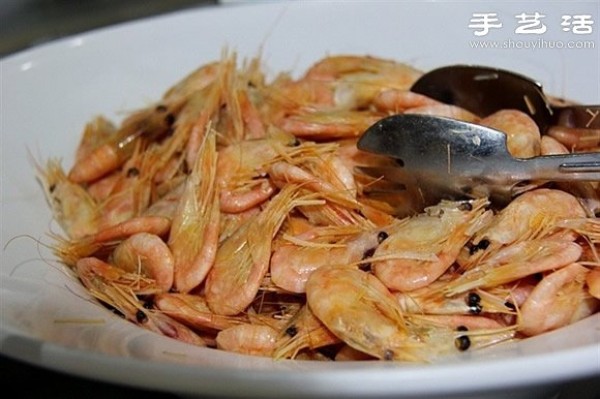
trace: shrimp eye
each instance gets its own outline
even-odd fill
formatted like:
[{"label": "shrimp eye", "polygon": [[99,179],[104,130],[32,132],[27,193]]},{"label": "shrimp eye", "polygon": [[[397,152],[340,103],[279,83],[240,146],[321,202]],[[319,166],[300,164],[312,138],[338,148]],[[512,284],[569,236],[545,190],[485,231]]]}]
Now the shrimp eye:
[{"label": "shrimp eye", "polygon": [[139,175],[140,173],[139,169],[136,168],[136,167],[132,167],[127,170],[126,175],[128,178],[131,177],[135,177]]},{"label": "shrimp eye", "polygon": [[472,314],[480,314],[482,311],[482,306],[478,304],[477,305],[469,306],[469,312]]},{"label": "shrimp eye", "polygon": [[[363,262],[358,265],[358,266],[360,270],[365,271],[370,271],[372,266],[371,262]],[[370,258],[374,255],[376,248],[371,248],[364,251],[362,259],[366,259]]]},{"label": "shrimp eye", "polygon": [[154,304],[152,299],[151,298],[144,301],[142,306],[146,309],[150,310],[153,309]]},{"label": "shrimp eye", "polygon": [[142,310],[138,310],[136,313],[136,320],[140,323],[144,323],[148,321],[148,317],[147,316]]},{"label": "shrimp eye", "polygon": [[365,251],[364,251],[362,259],[364,260],[365,259],[372,257],[374,254],[376,249],[374,248],[370,248]]},{"label": "shrimp eye", "polygon": [[513,311],[516,311],[516,307],[512,302],[508,301],[507,300],[504,304],[504,306]]},{"label": "shrimp eye", "polygon": [[470,339],[469,337],[465,335],[460,335],[462,336],[457,337],[454,342],[457,349],[461,351],[465,351],[470,347],[471,343]]},{"label": "shrimp eye", "polygon": [[490,244],[490,241],[486,239],[484,239],[480,241],[477,246],[479,249],[484,250],[488,248]]},{"label": "shrimp eye", "polygon": [[467,304],[469,307],[469,312],[473,314],[477,314],[481,313],[482,309],[482,307],[480,303],[481,299],[481,297],[476,293],[472,292],[468,294],[467,299]]},{"label": "shrimp eye", "polygon": [[473,207],[471,203],[471,202],[466,201],[459,204],[458,208],[461,211],[470,211],[474,208]]},{"label": "shrimp eye", "polygon": [[165,116],[164,120],[167,126],[172,126],[174,123],[176,119],[174,115],[171,113],[169,113]]},{"label": "shrimp eye", "polygon": [[469,254],[472,255],[476,252],[480,250],[485,250],[489,247],[490,243],[490,241],[486,239],[482,239],[478,244],[474,245],[475,244],[470,244],[469,249]]},{"label": "shrimp eye", "polygon": [[379,244],[380,243],[382,242],[389,237],[389,235],[388,233],[384,231],[380,231],[378,234],[377,239]]},{"label": "shrimp eye", "polygon": [[285,331],[286,335],[293,337],[297,335],[298,331],[298,330],[296,326],[289,326]]},{"label": "shrimp eye", "polygon": [[477,293],[473,292],[472,292],[468,294],[467,301],[468,305],[471,306],[479,305],[481,298]]}]

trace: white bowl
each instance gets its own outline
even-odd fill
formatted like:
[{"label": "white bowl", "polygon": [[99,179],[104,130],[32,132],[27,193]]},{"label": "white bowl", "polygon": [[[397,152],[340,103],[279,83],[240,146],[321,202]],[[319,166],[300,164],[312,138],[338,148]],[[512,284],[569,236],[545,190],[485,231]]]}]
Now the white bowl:
[{"label": "white bowl", "polygon": [[[84,290],[63,272],[43,243],[51,242],[46,232],[56,228],[36,178],[30,154],[37,160],[59,155],[68,167],[84,124],[99,113],[119,121],[122,111],[134,109],[155,100],[171,85],[200,64],[218,59],[224,46],[237,51],[242,59],[260,54],[272,72],[290,70],[298,72],[328,54],[367,54],[404,61],[424,69],[454,63],[484,64],[515,70],[538,79],[549,93],[588,103],[598,102],[600,85],[597,23],[591,35],[576,34],[561,27],[562,15],[590,15],[596,23],[600,15],[597,2],[518,3],[383,1],[348,2],[296,1],[204,8],[79,35],[16,54],[1,60],[2,236],[0,342],[3,354],[48,368],[106,381],[190,395],[273,397],[393,397],[397,398],[456,397],[539,397],[553,392],[558,384],[600,374],[599,315],[561,330],[520,342],[451,358],[433,366],[383,362],[349,363],[282,361],[239,355],[191,346],[142,330],[89,301]],[[518,14],[544,14],[545,34],[515,34]],[[503,25],[484,36],[475,36],[474,13],[495,13]],[[568,43],[594,42],[594,49],[568,49]],[[514,48],[481,49],[484,42],[510,47]]]}]

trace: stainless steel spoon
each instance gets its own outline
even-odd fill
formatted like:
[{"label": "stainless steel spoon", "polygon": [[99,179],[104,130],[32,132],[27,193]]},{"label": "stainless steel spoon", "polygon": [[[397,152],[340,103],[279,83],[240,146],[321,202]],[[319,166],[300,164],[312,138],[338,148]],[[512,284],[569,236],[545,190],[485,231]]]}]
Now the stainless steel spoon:
[{"label": "stainless steel spoon", "polygon": [[411,91],[421,94],[445,103],[460,106],[482,117],[502,109],[517,109],[529,114],[539,127],[541,132],[545,133],[553,124],[573,128],[600,129],[600,105],[553,105],[543,91],[541,84],[530,78],[511,71],[483,66],[469,65],[452,65],[439,68],[426,73],[412,85]]},{"label": "stainless steel spoon", "polygon": [[358,141],[357,146],[359,150],[393,158],[396,162],[394,166],[359,167],[359,171],[372,177],[385,179],[397,183],[404,188],[416,187],[425,205],[436,203],[441,199],[453,199],[469,197],[489,197],[491,201],[499,205],[506,205],[520,189],[532,182],[565,181],[600,181],[600,153],[578,153],[563,155],[540,156],[531,158],[515,158],[507,151],[506,136],[503,132],[480,125],[452,119],[427,115],[401,114],[384,118],[367,129]]}]

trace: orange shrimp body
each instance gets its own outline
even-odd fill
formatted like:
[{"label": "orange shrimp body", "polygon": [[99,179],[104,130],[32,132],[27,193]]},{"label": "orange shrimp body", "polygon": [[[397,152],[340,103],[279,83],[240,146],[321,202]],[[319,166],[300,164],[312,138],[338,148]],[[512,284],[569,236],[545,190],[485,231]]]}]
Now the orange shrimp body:
[{"label": "orange shrimp body", "polygon": [[348,266],[328,266],[316,270],[308,280],[306,288],[308,305],[312,311],[327,328],[346,343],[355,349],[379,359],[392,360],[425,361],[429,356],[434,356],[438,350],[443,351],[448,348],[438,348],[436,344],[429,347],[429,352],[426,351],[427,345],[425,337],[416,338],[394,297],[382,283],[373,275]]},{"label": "orange shrimp body", "polygon": [[507,136],[507,147],[510,154],[515,157],[520,158],[528,158],[540,155],[541,136],[537,124],[526,114],[520,111],[514,110],[501,110],[481,120],[481,124],[504,132]]},{"label": "orange shrimp body", "polygon": [[[577,311],[581,304],[586,298],[585,292],[583,288],[589,270],[577,263],[572,263],[547,275],[536,286],[520,309],[520,316],[519,331],[527,335],[535,335],[567,325],[579,318],[587,317],[593,309],[589,309],[583,314]],[[594,299],[595,307],[598,305],[598,301]]]},{"label": "orange shrimp body", "polygon": [[296,199],[297,191],[296,186],[287,186],[274,197],[262,212],[251,218],[229,237],[220,244],[214,264],[207,277],[205,285],[205,293],[208,304],[213,312],[223,315],[235,315],[240,313],[252,302],[258,291],[263,278],[268,271],[273,239],[290,210],[302,203]]},{"label": "orange shrimp body", "polygon": [[128,117],[123,123],[121,129],[110,136],[106,142],[98,146],[86,157],[76,162],[69,172],[69,180],[78,183],[84,183],[91,182],[115,170],[127,160],[132,153],[139,138],[143,138],[151,141],[168,132],[174,120],[173,114],[176,110],[163,105],[149,107],[137,112]]},{"label": "orange shrimp body", "polygon": [[375,250],[373,263],[375,275],[390,289],[402,291],[409,291],[429,285],[443,274],[452,264],[456,259],[461,249],[480,225],[480,221],[490,215],[483,209],[488,202],[479,200],[470,203],[443,202],[437,206],[428,208],[426,213],[401,221],[397,226],[393,227],[390,236]]},{"label": "orange shrimp body", "polygon": [[275,348],[278,332],[271,327],[264,325],[242,324],[241,325],[230,327],[218,333],[216,340],[217,348],[233,352],[262,356],[270,356]]},{"label": "orange shrimp body", "polygon": [[[319,245],[314,246],[289,243],[281,245],[273,252],[270,267],[271,280],[278,286],[290,292],[301,293],[305,292],[305,285],[312,272],[320,267],[330,264],[350,264],[364,260],[368,263],[368,255],[373,252],[379,243],[388,235],[381,231],[366,231],[342,242],[339,246]],[[296,238],[301,239],[306,236],[311,236],[313,232],[308,232]]]},{"label": "orange shrimp body", "polygon": [[115,265],[128,272],[142,274],[154,280],[157,288],[166,292],[171,289],[173,283],[174,267],[174,259],[170,250],[164,241],[159,237],[155,235],[147,233],[137,233],[129,237],[120,243],[114,250],[112,255],[112,259]]},{"label": "orange shrimp body", "polygon": [[100,227],[99,222],[101,215],[100,209],[97,203],[94,199],[83,187],[68,180],[59,162],[55,160],[49,160],[45,169],[38,165],[38,176],[43,185],[46,198],[52,209],[54,216],[69,238],[74,239],[78,239],[96,233]]},{"label": "orange shrimp body", "polygon": [[465,268],[469,268],[497,251],[503,246],[522,241],[539,238],[550,237],[569,239],[576,238],[568,229],[563,229],[557,226],[558,221],[565,219],[571,219],[586,218],[586,213],[576,197],[562,190],[541,188],[526,192],[516,198],[496,215],[489,224],[476,233],[471,241],[472,245],[471,249],[465,248],[459,258],[459,263]]},{"label": "orange shrimp body", "polygon": [[154,303],[159,310],[179,321],[195,329],[204,330],[222,330],[243,323],[247,321],[245,317],[234,317],[217,315],[211,312],[205,300],[202,296],[190,294],[170,293],[161,293],[154,296]]},{"label": "orange shrimp body", "polygon": [[174,288],[180,292],[188,292],[201,283],[205,278],[215,259],[218,242],[220,213],[215,181],[217,159],[215,135],[209,135],[206,140],[197,159],[195,168],[188,178],[171,226],[168,244],[173,254],[175,262],[174,271]]}]

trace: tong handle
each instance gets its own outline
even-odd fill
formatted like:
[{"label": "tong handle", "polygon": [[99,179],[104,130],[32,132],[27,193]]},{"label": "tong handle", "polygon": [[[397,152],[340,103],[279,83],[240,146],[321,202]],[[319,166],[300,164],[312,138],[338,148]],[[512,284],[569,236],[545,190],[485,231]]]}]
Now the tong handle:
[{"label": "tong handle", "polygon": [[515,161],[521,164],[527,175],[521,180],[541,180],[564,181],[570,180],[585,181],[600,181],[600,153],[577,153],[565,155],[549,155],[526,159],[516,159]]}]

